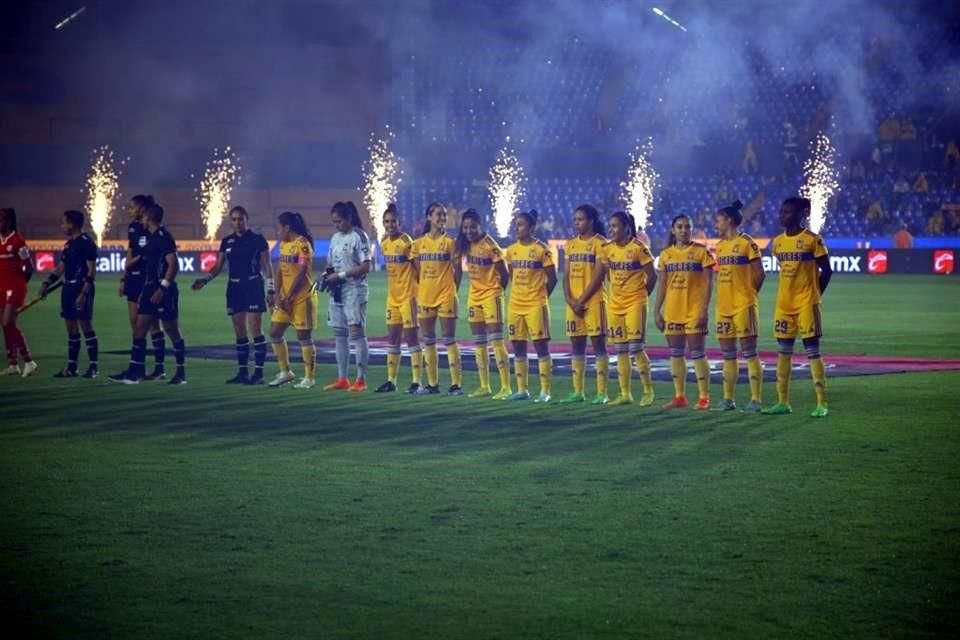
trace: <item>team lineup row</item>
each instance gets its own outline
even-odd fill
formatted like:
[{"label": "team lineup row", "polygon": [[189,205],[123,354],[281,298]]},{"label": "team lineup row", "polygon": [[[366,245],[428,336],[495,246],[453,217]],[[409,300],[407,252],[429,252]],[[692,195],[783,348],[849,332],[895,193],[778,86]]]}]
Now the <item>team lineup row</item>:
[{"label": "team lineup row", "polygon": [[[827,416],[824,367],[820,354],[820,297],[832,277],[824,240],[804,227],[810,201],[789,197],[779,211],[784,231],[773,240],[772,251],[781,264],[773,330],[778,343],[777,403],[761,408],[762,368],[757,352],[757,304],[764,276],[758,245],[738,228],[742,220],[740,201],[717,211],[715,220],[719,239],[714,256],[705,246],[691,240],[691,219],[682,215],[672,219],[670,237],[657,262],[638,236],[633,217],[619,210],[604,224],[594,206],[580,205],[572,215],[577,235],[566,242],[563,287],[566,332],[572,346],[573,392],[559,403],[632,404],[631,373],[637,370],[643,387],[639,406],[654,404],[649,358],[644,351],[649,298],[654,292],[653,321],[669,343],[674,396],[662,409],[688,407],[685,390],[688,354],[696,374],[698,397],[693,409],[710,409],[709,369],[704,350],[711,296],[715,294],[715,330],[723,355],[723,399],[719,408],[732,411],[739,369],[738,348],[746,361],[751,396],[743,411],[776,414],[790,413],[790,369],[795,340],[799,334],[810,364],[817,401],[813,417]],[[386,233],[379,243],[387,274],[386,320],[388,331],[387,378],[375,391],[396,391],[403,343],[407,343],[411,367],[410,393],[439,394],[438,340],[445,344],[450,378],[447,395],[462,395],[462,369],[456,327],[459,310],[458,292],[465,265],[469,280],[467,315],[475,348],[479,387],[468,396],[551,403],[550,314],[548,300],[559,280],[550,246],[535,237],[537,211],[518,212],[513,223],[515,241],[504,249],[483,230],[480,216],[472,209],[462,213],[457,237],[446,234],[446,207],[435,202],[426,208],[423,232],[416,240],[402,230],[393,204],[382,214]],[[229,384],[262,384],[266,345],[260,317],[270,308],[269,338],[280,369],[269,386],[295,382],[284,334],[292,324],[301,348],[305,375],[294,387],[314,387],[316,291],[329,293],[327,321],[334,334],[338,376],[324,390],[366,391],[368,351],[365,333],[371,244],[352,202],[337,202],[330,211],[334,232],[321,278],[312,277],[313,239],[300,214],[285,211],[278,218],[279,259],[274,271],[265,239],[247,228],[247,212],[240,206],[229,211],[233,233],[223,239],[214,269],[192,285],[199,290],[228,266],[227,307],[236,334],[238,373]],[[128,256],[120,292],[128,299],[133,337],[129,367],[109,380],[127,385],[164,377],[165,336],[170,335],[177,367],[171,383],[185,383],[184,342],[179,330],[176,243],[162,224],[163,210],[150,196],[135,196],[129,204]],[[83,230],[83,213],[70,210],[63,217],[68,240],[56,269],[40,288],[41,296],[62,283],[61,312],[68,332],[68,366],[56,376],[75,377],[82,329],[91,361],[85,377],[97,375],[92,317],[95,246]],[[590,343],[596,357],[596,394],[589,401],[585,393],[586,344]],[[608,342],[616,353],[619,395],[610,401],[607,392]],[[537,354],[540,389],[535,397],[529,391],[527,349],[531,341]],[[21,269],[0,272],[26,280],[29,252],[18,251]],[[146,374],[146,334],[153,342],[155,371]],[[500,390],[492,391],[489,360],[492,349]],[[9,373],[20,372],[8,338]],[[356,377],[348,381],[350,350],[356,353]],[[514,365],[512,381],[505,342],[511,342]],[[21,376],[35,372],[26,360]]]}]

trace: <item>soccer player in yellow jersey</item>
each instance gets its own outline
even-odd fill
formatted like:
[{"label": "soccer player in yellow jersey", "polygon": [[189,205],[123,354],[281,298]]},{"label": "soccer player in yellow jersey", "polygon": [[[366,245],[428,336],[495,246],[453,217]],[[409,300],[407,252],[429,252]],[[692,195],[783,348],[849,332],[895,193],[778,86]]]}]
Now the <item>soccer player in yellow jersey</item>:
[{"label": "soccer player in yellow jersey", "polygon": [[832,276],[827,249],[821,236],[803,228],[804,219],[809,216],[810,202],[808,198],[792,197],[784,201],[778,217],[785,231],[774,238],[771,249],[780,266],[779,283],[774,316],[774,332],[778,343],[777,386],[778,402],[762,410],[762,414],[788,414],[792,412],[789,399],[793,348],[798,333],[801,338],[808,358],[816,396],[817,405],[810,416],[818,418],[828,414],[825,384],[825,369],[820,352],[820,338],[822,334],[820,302]]},{"label": "soccer player in yellow jersey", "polygon": [[704,345],[708,327],[708,309],[715,261],[706,247],[691,240],[692,230],[690,217],[678,214],[671,222],[671,229],[666,248],[660,253],[658,266],[660,281],[655,304],[655,319],[657,327],[665,333],[670,351],[670,365],[675,391],[674,399],[661,406],[665,409],[688,407],[685,391],[687,372],[685,349],[689,350],[696,374],[699,396],[695,410],[709,410],[709,364],[705,357]]},{"label": "soccer player in yellow jersey", "polygon": [[269,334],[280,370],[268,386],[276,387],[292,381],[295,377],[290,368],[288,347],[283,335],[290,325],[294,326],[301,349],[304,365],[304,378],[294,387],[308,389],[314,387],[315,348],[312,337],[316,316],[315,302],[312,292],[313,283],[312,278],[313,240],[300,213],[285,211],[278,216],[279,261],[276,273],[276,305],[272,312]]},{"label": "soccer player in yellow jersey", "polygon": [[427,207],[424,234],[415,240],[410,256],[414,263],[418,281],[417,291],[418,317],[423,337],[424,350],[428,379],[425,393],[439,394],[439,358],[437,350],[436,326],[439,319],[443,342],[446,346],[451,380],[447,395],[462,395],[462,372],[460,352],[455,336],[458,313],[458,291],[462,274],[461,264],[456,255],[455,240],[445,233],[447,214],[444,205],[434,202]]},{"label": "soccer player in yellow jersey", "polygon": [[512,394],[508,358],[503,338],[504,304],[504,290],[509,277],[503,258],[503,251],[496,241],[483,231],[479,214],[472,208],[462,213],[460,231],[456,240],[457,257],[466,259],[470,281],[468,301],[468,318],[475,345],[476,362],[480,385],[478,389],[470,393],[469,397],[488,396],[492,394],[489,377],[489,356],[488,343],[492,346],[500,379],[500,388],[494,399],[504,399]]},{"label": "soccer player in yellow jersey", "polygon": [[742,221],[742,202],[738,200],[731,205],[718,210],[714,221],[720,239],[716,246],[716,258],[718,265],[716,293],[716,331],[723,357],[723,410],[734,410],[736,406],[734,396],[739,373],[737,354],[737,339],[747,363],[751,400],[744,408],[744,412],[755,413],[761,410],[762,364],[757,353],[758,313],[758,294],[764,280],[764,274],[759,248],[753,239],[738,228]]},{"label": "soccer player in yellow jersey", "polygon": [[418,337],[416,292],[417,282],[411,256],[414,240],[401,230],[399,215],[395,204],[390,203],[383,216],[385,235],[381,242],[381,252],[384,258],[387,275],[386,324],[388,333],[387,380],[377,388],[376,392],[395,392],[401,357],[401,341],[405,339],[410,353],[412,381],[407,393],[416,394],[421,390],[422,351]]},{"label": "soccer player in yellow jersey", "polygon": [[509,265],[511,288],[508,309],[508,331],[513,348],[518,391],[510,396],[508,400],[529,400],[528,377],[527,340],[532,340],[537,354],[540,385],[540,392],[535,402],[548,403],[551,398],[551,369],[552,363],[549,349],[550,331],[550,313],[548,299],[557,283],[555,265],[550,247],[533,236],[538,215],[535,210],[518,213],[514,222],[517,240],[506,249],[506,259]]},{"label": "soccer player in yellow jersey", "polygon": [[607,392],[608,364],[606,344],[607,322],[606,295],[604,289],[605,268],[602,260],[603,246],[606,242],[604,225],[596,208],[588,204],[582,204],[574,211],[573,222],[577,235],[567,241],[565,247],[564,291],[566,302],[565,328],[572,345],[573,391],[561,404],[580,403],[585,402],[586,339],[590,338],[596,362],[597,385],[596,394],[591,404],[606,404],[608,400]]},{"label": "soccer player in yellow jersey", "polygon": [[608,226],[611,239],[603,248],[603,261],[611,286],[610,294],[608,335],[617,352],[617,368],[621,395],[610,404],[629,404],[633,402],[631,387],[631,360],[635,360],[644,390],[639,406],[649,406],[653,404],[655,396],[651,378],[650,361],[644,350],[647,304],[649,294],[654,290],[657,279],[652,255],[646,245],[636,238],[636,226],[633,216],[619,210],[611,216]]}]

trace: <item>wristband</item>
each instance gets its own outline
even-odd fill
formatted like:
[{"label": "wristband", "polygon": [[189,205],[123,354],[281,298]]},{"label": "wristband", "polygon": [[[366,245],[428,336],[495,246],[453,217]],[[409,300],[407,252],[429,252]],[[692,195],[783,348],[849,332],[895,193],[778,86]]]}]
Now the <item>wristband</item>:
[{"label": "wristband", "polygon": [[273,278],[268,278],[266,281],[266,287],[269,292],[271,292],[275,290],[275,282]]},{"label": "wristband", "polygon": [[339,279],[344,280],[348,279],[347,278],[347,274],[346,271],[342,271],[337,274]]},{"label": "wristband", "polygon": [[162,279],[160,282],[160,286],[166,289],[170,287],[170,281],[166,279]]}]

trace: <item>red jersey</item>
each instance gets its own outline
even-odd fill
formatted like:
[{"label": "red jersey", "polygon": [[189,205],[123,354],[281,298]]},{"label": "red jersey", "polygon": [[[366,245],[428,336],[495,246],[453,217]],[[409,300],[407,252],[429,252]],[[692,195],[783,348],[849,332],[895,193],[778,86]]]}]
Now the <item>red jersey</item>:
[{"label": "red jersey", "polygon": [[29,258],[29,254],[24,238],[15,231],[7,237],[0,236],[0,282],[10,286],[17,284],[25,284],[24,273],[24,266]]}]

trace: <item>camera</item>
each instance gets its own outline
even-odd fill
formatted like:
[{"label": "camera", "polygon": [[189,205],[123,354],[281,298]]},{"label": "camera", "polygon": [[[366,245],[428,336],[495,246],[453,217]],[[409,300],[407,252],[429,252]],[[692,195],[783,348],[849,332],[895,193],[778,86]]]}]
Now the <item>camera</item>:
[{"label": "camera", "polygon": [[334,284],[329,284],[326,278],[327,276],[336,272],[333,267],[328,266],[325,271],[324,276],[321,280],[320,285],[320,291],[330,293],[331,296],[334,302],[339,304],[342,303],[342,281],[338,281]]}]

